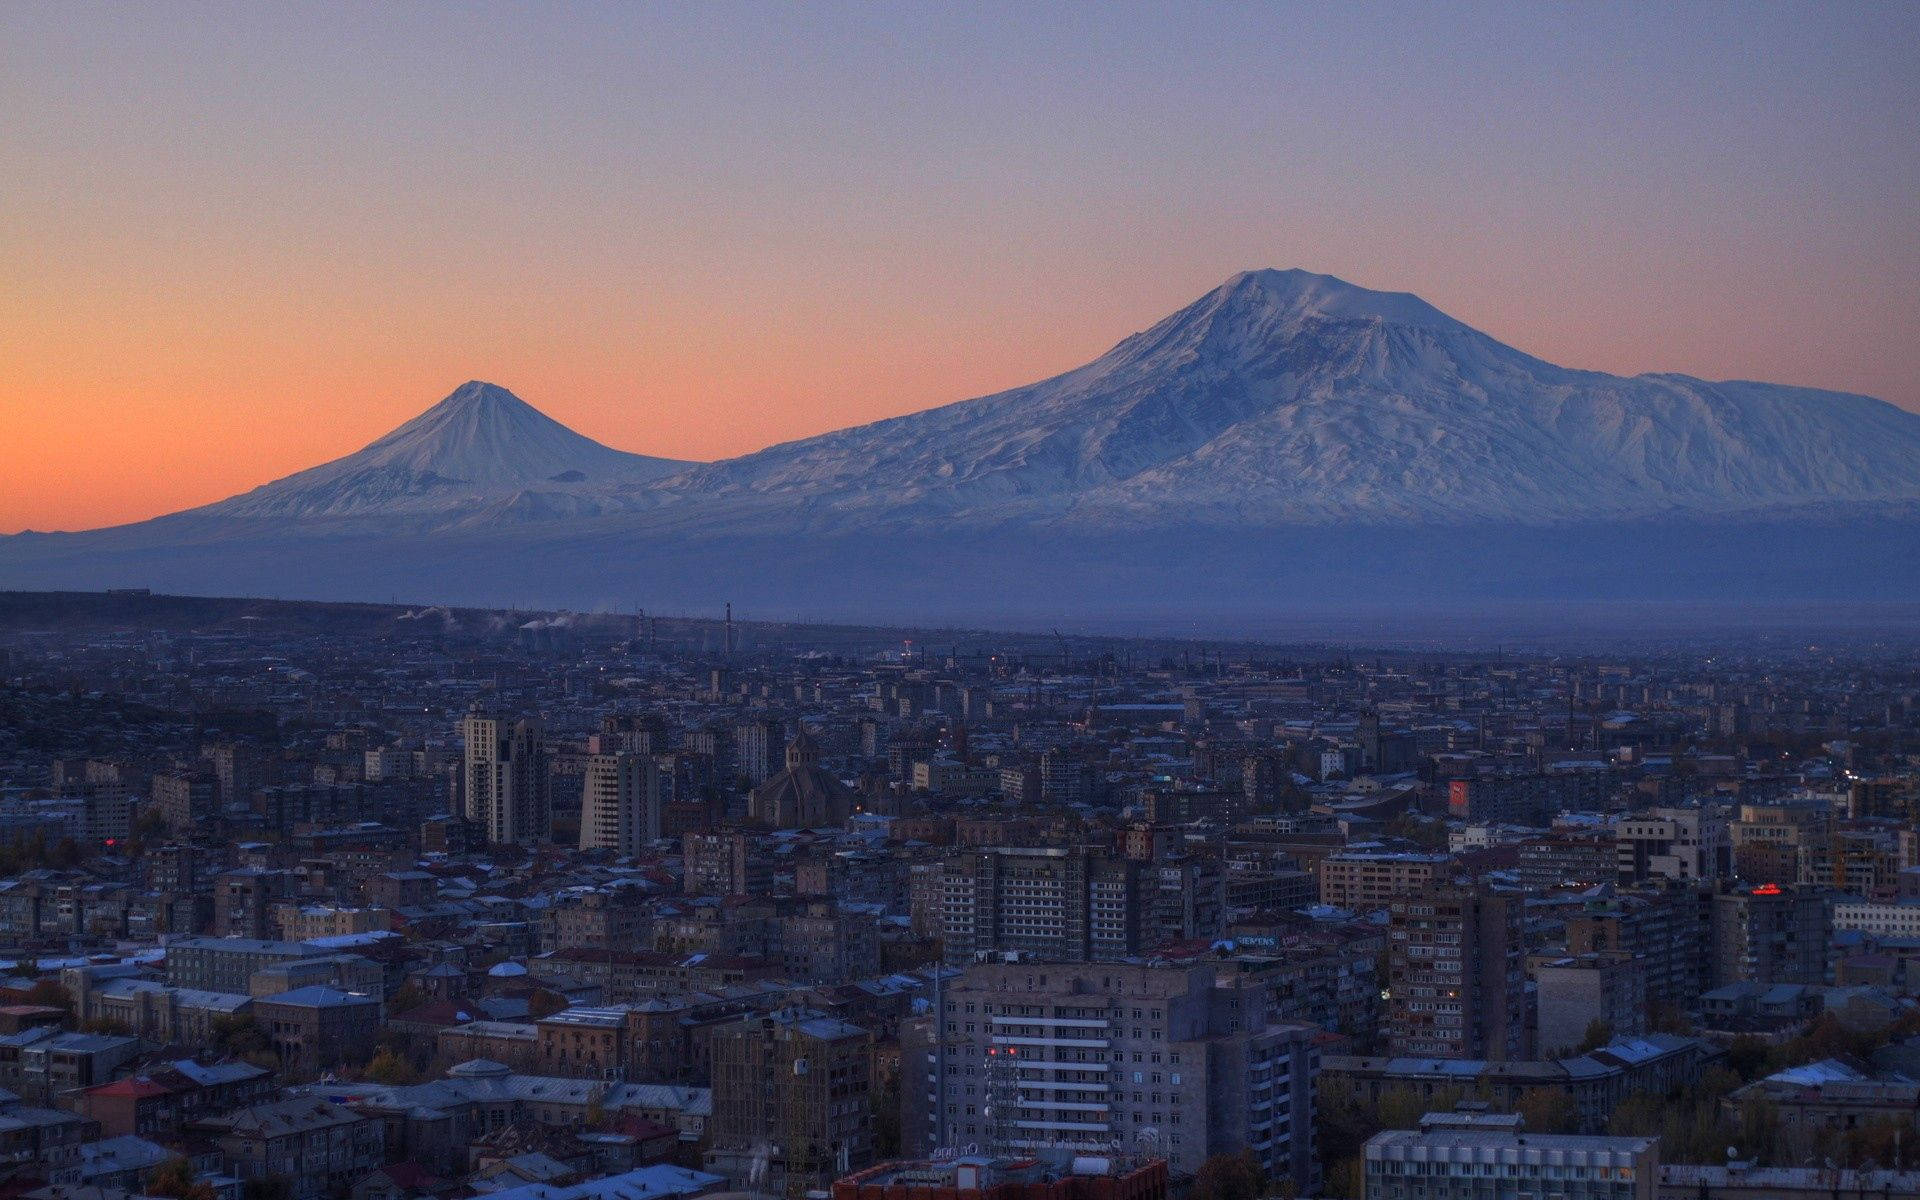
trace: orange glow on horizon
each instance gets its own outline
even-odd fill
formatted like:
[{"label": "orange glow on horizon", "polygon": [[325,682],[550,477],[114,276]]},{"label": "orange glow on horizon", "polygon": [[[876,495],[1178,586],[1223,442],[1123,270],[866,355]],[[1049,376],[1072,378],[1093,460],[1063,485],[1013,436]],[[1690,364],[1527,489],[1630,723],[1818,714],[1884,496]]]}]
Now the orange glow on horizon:
[{"label": "orange glow on horizon", "polygon": [[497,382],[570,427],[624,451],[706,460],[1016,386],[1080,365],[1244,269],[1302,267],[1377,289],[1410,291],[1501,341],[1568,367],[1750,379],[1868,393],[1920,411],[1920,239],[1912,238],[1920,22],[1908,8],[1764,7],[1733,23],[1687,5],[1599,15],[1542,7],[1349,7],[1221,6],[1198,22],[1183,7],[694,6],[219,5],[186,20],[163,6],[0,5],[0,109],[17,115],[0,147],[0,531],[95,528],[211,502],[356,450],[475,377]]}]

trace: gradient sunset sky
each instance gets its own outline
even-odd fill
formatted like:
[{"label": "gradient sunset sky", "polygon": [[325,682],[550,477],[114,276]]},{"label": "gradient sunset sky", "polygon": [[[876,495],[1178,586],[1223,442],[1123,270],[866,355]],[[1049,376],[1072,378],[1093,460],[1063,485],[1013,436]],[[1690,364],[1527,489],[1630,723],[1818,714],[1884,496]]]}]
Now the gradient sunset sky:
[{"label": "gradient sunset sky", "polygon": [[1439,5],[291,5],[12,3],[0,18],[0,530],[89,528],[205,503],[356,449],[472,377],[497,381],[579,431],[633,452],[707,459],[1021,384],[1078,365],[1244,268],[1299,266],[1422,297],[1501,340],[1567,366],[1761,379],[1863,392],[1920,410],[1920,4]]}]

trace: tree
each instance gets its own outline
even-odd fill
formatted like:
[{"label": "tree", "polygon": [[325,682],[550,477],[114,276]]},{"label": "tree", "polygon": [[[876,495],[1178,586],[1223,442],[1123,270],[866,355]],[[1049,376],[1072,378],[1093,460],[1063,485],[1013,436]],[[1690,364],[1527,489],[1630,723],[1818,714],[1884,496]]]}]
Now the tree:
[{"label": "tree", "polygon": [[1585,1054],[1611,1043],[1614,1037],[1614,1029],[1611,1023],[1604,1018],[1596,1017],[1589,1024],[1581,1041],[1575,1049],[1575,1055]]},{"label": "tree", "polygon": [[388,1002],[387,1011],[391,1014],[405,1014],[423,1006],[429,1002],[426,992],[410,979],[396,990]]},{"label": "tree", "polygon": [[397,1054],[391,1048],[381,1047],[367,1065],[364,1073],[367,1079],[387,1085],[408,1085],[418,1082],[419,1076],[412,1064],[405,1058]]},{"label": "tree", "polygon": [[32,985],[26,992],[25,1000],[27,1004],[45,1007],[58,1008],[70,1014],[74,1011],[74,1003],[68,992],[58,981],[49,978],[40,980]]},{"label": "tree", "polygon": [[1515,1109],[1524,1120],[1528,1132],[1559,1134],[1577,1133],[1579,1117],[1577,1106],[1570,1093],[1560,1088],[1542,1087],[1525,1088],[1517,1099]]},{"label": "tree", "polygon": [[1737,1131],[1733,1140],[1746,1158],[1764,1161],[1771,1158],[1782,1137],[1782,1123],[1776,1106],[1764,1097],[1756,1095],[1745,1099],[1741,1102]]},{"label": "tree", "polygon": [[281,1066],[278,1054],[265,1032],[250,1015],[233,1014],[213,1019],[211,1027],[211,1041],[213,1048],[222,1053],[276,1073]]},{"label": "tree", "polygon": [[1382,1091],[1377,1107],[1374,1131],[1418,1129],[1420,1117],[1429,1112],[1447,1112],[1455,1108],[1464,1097],[1459,1088],[1442,1088],[1426,1097],[1412,1087],[1402,1085],[1388,1088]]},{"label": "tree", "polygon": [[1317,1089],[1315,1101],[1315,1141],[1324,1162],[1336,1162],[1358,1154],[1367,1139],[1378,1131],[1377,1118],[1371,1106],[1364,1103],[1350,1081],[1344,1077],[1323,1075]]},{"label": "tree", "polygon": [[1362,1200],[1365,1191],[1364,1178],[1364,1161],[1360,1156],[1356,1155],[1335,1160],[1323,1172],[1323,1190],[1330,1196],[1346,1200]]},{"label": "tree", "polygon": [[1724,1063],[1743,1080],[1750,1081],[1758,1076],[1766,1064],[1770,1053],[1770,1048],[1767,1043],[1758,1037],[1750,1034],[1743,1034],[1733,1038],[1728,1045]]},{"label": "tree", "polygon": [[1606,1131],[1610,1136],[1633,1137],[1657,1136],[1660,1132],[1667,1106],[1661,1096],[1639,1090],[1624,1097],[1610,1115]]},{"label": "tree", "polygon": [[1232,1155],[1214,1155],[1203,1161],[1196,1173],[1191,1193],[1191,1200],[1260,1200],[1264,1193],[1266,1180],[1264,1171],[1250,1151]]},{"label": "tree", "polygon": [[134,1036],[135,1030],[122,1020],[110,1017],[99,1017],[80,1023],[79,1032],[117,1036]]},{"label": "tree", "polygon": [[528,999],[528,1019],[536,1021],[564,1010],[569,1007],[566,998],[560,994],[546,989],[536,990]]},{"label": "tree", "polygon": [[1649,1015],[1649,1028],[1651,1032],[1675,1034],[1681,1036],[1691,1036],[1695,1029],[1684,1008],[1670,1003],[1656,1006]]},{"label": "tree", "polygon": [[878,1088],[874,1090],[871,1101],[875,1151],[879,1159],[886,1160],[900,1157],[902,1141],[901,1100],[901,1083],[898,1071],[888,1073]]},{"label": "tree", "polygon": [[1445,851],[1449,848],[1448,830],[1444,821],[1426,819],[1410,812],[1395,817],[1387,824],[1387,834],[1412,842],[1426,850]]},{"label": "tree", "polygon": [[148,845],[165,839],[170,831],[165,817],[159,808],[153,807],[144,811],[134,825],[131,836],[133,841],[142,845]]},{"label": "tree", "polygon": [[174,1200],[216,1200],[217,1192],[209,1181],[195,1179],[190,1164],[186,1158],[176,1157],[163,1162],[148,1175],[145,1189],[147,1196],[168,1197]]}]

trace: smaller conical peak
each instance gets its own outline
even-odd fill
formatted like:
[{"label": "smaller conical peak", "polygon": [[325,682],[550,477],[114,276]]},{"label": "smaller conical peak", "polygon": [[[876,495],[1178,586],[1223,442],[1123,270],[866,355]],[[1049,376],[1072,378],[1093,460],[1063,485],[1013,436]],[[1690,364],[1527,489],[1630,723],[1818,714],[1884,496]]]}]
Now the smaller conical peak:
[{"label": "smaller conical peak", "polygon": [[531,409],[529,405],[504,387],[487,381],[471,380],[457,388],[428,411],[464,412],[471,411]]},{"label": "smaller conical peak", "polygon": [[496,384],[475,380],[464,384],[389,436],[388,440],[405,436],[471,436],[474,431],[497,430],[501,436],[511,436],[516,432],[557,424],[542,412],[507,389]]},{"label": "smaller conical peak", "polygon": [[471,482],[506,485],[515,482],[556,481],[556,476],[569,475],[568,483],[608,476],[610,465],[636,458],[603,446],[572,431],[499,385],[476,380],[462,385],[435,405],[353,456],[364,465],[399,466],[408,470]]}]

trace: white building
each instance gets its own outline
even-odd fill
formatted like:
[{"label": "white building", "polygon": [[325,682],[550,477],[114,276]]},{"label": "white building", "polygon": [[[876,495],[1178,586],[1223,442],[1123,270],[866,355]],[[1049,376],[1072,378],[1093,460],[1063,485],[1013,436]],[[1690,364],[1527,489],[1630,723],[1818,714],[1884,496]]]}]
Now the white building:
[{"label": "white building", "polygon": [[1431,1113],[1423,1117],[1419,1131],[1387,1131],[1374,1136],[1364,1148],[1365,1200],[1549,1200],[1654,1200],[1659,1178],[1658,1138],[1526,1134],[1517,1116]]},{"label": "white building", "polygon": [[1833,903],[1832,929],[1837,930],[1856,930],[1880,936],[1908,937],[1920,936],[1920,901],[1886,902],[1847,898],[1838,898]]}]

